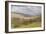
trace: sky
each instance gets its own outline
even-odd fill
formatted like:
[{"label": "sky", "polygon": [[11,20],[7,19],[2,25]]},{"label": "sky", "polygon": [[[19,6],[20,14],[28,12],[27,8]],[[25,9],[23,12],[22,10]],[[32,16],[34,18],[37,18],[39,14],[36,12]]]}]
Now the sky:
[{"label": "sky", "polygon": [[31,6],[27,5],[29,6],[25,5],[12,5],[11,7],[11,11],[14,12],[21,13],[29,15],[40,15],[41,13],[41,6]]}]

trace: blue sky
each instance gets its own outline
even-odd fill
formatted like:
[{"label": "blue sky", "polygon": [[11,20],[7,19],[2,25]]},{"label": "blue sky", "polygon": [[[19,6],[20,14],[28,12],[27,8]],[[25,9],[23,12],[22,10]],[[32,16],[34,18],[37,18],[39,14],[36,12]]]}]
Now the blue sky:
[{"label": "blue sky", "polygon": [[27,5],[29,6],[25,5],[12,5],[11,7],[11,11],[14,12],[26,14],[31,15],[40,15],[41,13],[41,6],[31,6]]}]

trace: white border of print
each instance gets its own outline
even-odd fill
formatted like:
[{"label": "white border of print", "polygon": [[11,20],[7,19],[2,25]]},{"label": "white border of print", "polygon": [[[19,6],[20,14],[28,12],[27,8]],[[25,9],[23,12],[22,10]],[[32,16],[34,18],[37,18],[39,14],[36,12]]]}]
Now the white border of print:
[{"label": "white border of print", "polygon": [[[10,3],[9,1],[9,9],[8,7],[9,11],[9,32],[19,31],[23,31],[34,30],[43,30],[44,26],[44,20],[43,22],[44,18],[43,15],[44,17],[43,13],[44,14],[43,10],[44,8],[42,4],[28,4],[24,3],[26,4],[22,3]],[[41,6],[42,7],[42,11],[41,12],[42,16],[41,27],[33,28],[17,28],[11,29],[11,5],[26,5],[37,6]]]}]

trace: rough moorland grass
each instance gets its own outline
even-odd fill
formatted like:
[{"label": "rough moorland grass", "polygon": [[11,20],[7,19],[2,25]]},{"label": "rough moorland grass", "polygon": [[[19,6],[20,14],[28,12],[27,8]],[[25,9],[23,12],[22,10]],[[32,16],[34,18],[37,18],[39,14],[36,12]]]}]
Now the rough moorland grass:
[{"label": "rough moorland grass", "polygon": [[38,18],[32,21],[23,21],[20,23],[19,24],[20,20],[19,22],[18,18],[14,18],[11,20],[12,24],[11,27],[14,28],[29,28],[40,27],[41,26],[41,22],[40,20],[39,22],[40,18]]}]

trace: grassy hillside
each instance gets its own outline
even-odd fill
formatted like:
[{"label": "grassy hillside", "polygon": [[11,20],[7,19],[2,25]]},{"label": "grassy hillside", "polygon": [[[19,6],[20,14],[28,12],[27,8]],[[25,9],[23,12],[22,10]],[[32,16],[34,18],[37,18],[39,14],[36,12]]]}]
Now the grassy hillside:
[{"label": "grassy hillside", "polygon": [[33,17],[29,17],[31,18],[29,19],[20,18],[12,17],[11,23],[12,21],[12,23],[11,27],[14,28],[32,28],[37,27],[41,27],[41,17],[39,16],[31,16]]}]

